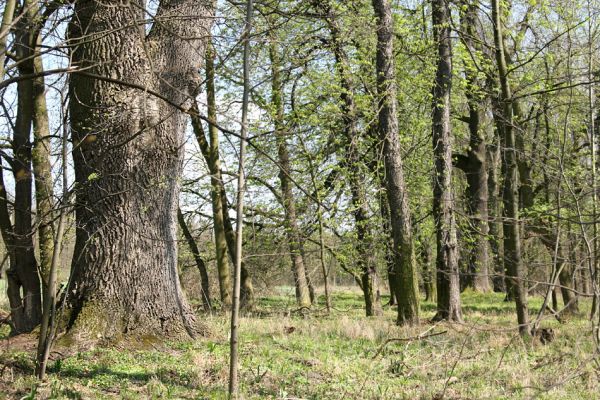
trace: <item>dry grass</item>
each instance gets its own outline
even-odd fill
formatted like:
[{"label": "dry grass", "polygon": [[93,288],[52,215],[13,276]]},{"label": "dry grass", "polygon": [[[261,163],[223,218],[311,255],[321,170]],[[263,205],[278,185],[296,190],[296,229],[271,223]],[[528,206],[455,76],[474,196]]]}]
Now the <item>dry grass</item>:
[{"label": "dry grass", "polygon": [[[523,341],[512,327],[514,320],[511,304],[503,303],[501,296],[464,293],[465,324],[429,324],[425,319],[433,315],[433,304],[423,304],[425,323],[405,329],[394,325],[394,311],[388,309],[383,317],[367,318],[363,316],[361,300],[357,292],[336,292],[335,305],[338,310],[328,317],[319,311],[305,318],[292,317],[287,309],[289,298],[274,297],[261,299],[261,307],[269,317],[245,317],[241,323],[241,388],[245,399],[600,399],[600,372],[588,320],[575,316],[564,325],[550,319],[543,322],[545,326],[553,327],[557,333],[555,341],[545,346],[536,341]],[[19,398],[36,390],[36,398],[124,398],[132,399],[161,398],[226,398],[228,367],[228,318],[224,316],[205,316],[204,320],[211,329],[212,336],[187,343],[172,343],[161,349],[129,351],[118,349],[100,349],[53,361],[48,382],[39,385],[30,375],[32,353],[3,351],[0,379],[7,398]],[[417,340],[385,342],[391,338],[412,338],[436,332],[446,333]],[[531,308],[539,307],[539,300],[533,299]],[[287,305],[278,310],[277,304]]]}]

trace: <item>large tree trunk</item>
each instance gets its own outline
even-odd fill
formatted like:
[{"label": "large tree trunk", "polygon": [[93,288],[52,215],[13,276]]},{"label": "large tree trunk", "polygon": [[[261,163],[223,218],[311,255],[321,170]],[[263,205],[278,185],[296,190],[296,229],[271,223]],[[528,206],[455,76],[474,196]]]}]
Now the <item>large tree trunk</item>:
[{"label": "large tree trunk", "polygon": [[224,216],[223,202],[221,196],[222,179],[220,162],[218,129],[215,124],[217,120],[216,104],[214,59],[216,55],[212,46],[209,46],[206,53],[206,77],[208,118],[214,123],[209,123],[209,141],[206,149],[203,153],[208,165],[211,176],[211,195],[213,218],[213,225],[218,276],[219,280],[220,298],[225,309],[230,307],[232,299],[232,284],[231,271],[227,256],[227,242],[223,218],[228,218],[228,216]]},{"label": "large tree trunk", "polygon": [[[74,145],[75,174],[78,187],[76,209],[76,242],[68,300],[72,308],[68,328],[84,337],[118,339],[122,334],[182,337],[196,333],[195,318],[182,292],[177,272],[177,215],[179,186],[178,181],[182,166],[184,133],[188,116],[180,110],[191,108],[201,82],[199,73],[212,20],[212,1],[184,0],[161,0],[151,32],[145,36],[143,4],[120,3],[112,4],[91,0],[76,2],[69,33],[73,46],[73,67],[81,71],[71,74],[70,111]],[[160,100],[147,91],[160,94]]]},{"label": "large tree trunk", "polygon": [[519,169],[516,151],[516,142],[513,124],[513,110],[512,93],[509,81],[504,50],[503,27],[501,17],[501,10],[498,0],[492,0],[492,11],[494,27],[494,38],[496,50],[496,56],[501,92],[500,99],[502,106],[502,127],[504,134],[503,163],[505,172],[503,194],[503,218],[505,264],[510,280],[510,284],[514,297],[520,333],[525,336],[529,334],[529,323],[526,285],[524,279],[524,273],[521,253],[519,203]]},{"label": "large tree trunk", "polygon": [[393,31],[392,13],[389,0],[373,0],[372,4],[378,20],[377,27],[378,44],[377,49],[377,77],[379,101],[379,131],[380,137],[384,144],[384,151],[385,177],[390,214],[390,223],[393,236],[393,258],[396,283],[395,285],[398,308],[397,324],[413,324],[419,322],[419,298],[414,245],[407,188],[405,183],[398,125],[396,78],[394,62]]},{"label": "large tree trunk", "polygon": [[434,35],[437,45],[437,69],[433,91],[433,114],[432,118],[433,138],[433,145],[435,160],[435,169],[433,197],[433,212],[435,221],[437,242],[437,313],[434,320],[445,319],[455,321],[461,321],[462,317],[460,301],[460,293],[456,223],[453,210],[454,206],[454,199],[452,191],[452,136],[450,122],[450,97],[452,74],[451,54],[450,19],[449,5],[447,0],[432,0],[432,12]]},{"label": "large tree trunk", "polygon": [[[307,273],[302,252],[302,239],[298,225],[296,213],[296,206],[290,178],[291,168],[284,119],[284,106],[282,96],[283,89],[280,74],[280,59],[275,38],[271,38],[269,45],[269,54],[271,65],[272,84],[271,89],[271,101],[274,113],[275,133],[278,148],[279,176],[281,188],[281,199],[285,214],[285,226],[288,244],[292,265],[292,270],[294,279],[297,304],[302,308],[309,308],[312,302],[308,284]],[[271,35],[275,35],[272,30]]]},{"label": "large tree trunk", "polygon": [[[469,148],[466,156],[460,156],[458,166],[466,173],[467,183],[468,210],[471,221],[469,225],[469,234],[471,238],[471,246],[469,250],[468,272],[466,286],[470,287],[477,291],[486,292],[490,291],[490,284],[488,268],[488,196],[487,148],[484,133],[481,128],[481,122],[484,112],[482,105],[482,88],[476,74],[475,69],[468,66],[465,70],[467,85],[466,95],[469,109],[468,123],[469,133]],[[461,8],[461,23],[462,27],[461,38],[464,44],[469,50],[470,54],[478,54],[480,47],[476,44],[477,32],[476,25],[478,5],[478,0],[466,0]]]}]

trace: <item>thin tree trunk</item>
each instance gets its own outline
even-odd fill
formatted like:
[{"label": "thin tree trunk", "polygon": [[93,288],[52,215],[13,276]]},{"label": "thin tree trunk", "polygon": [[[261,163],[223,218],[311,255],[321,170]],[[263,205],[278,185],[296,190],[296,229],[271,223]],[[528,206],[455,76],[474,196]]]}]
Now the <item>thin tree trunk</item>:
[{"label": "thin tree trunk", "polygon": [[498,175],[500,159],[500,146],[496,143],[492,146],[488,146],[488,189],[489,199],[488,206],[489,220],[488,224],[489,228],[489,241],[493,256],[494,264],[494,274],[492,279],[494,292],[502,293],[506,291],[505,278],[504,255],[504,250],[502,238],[503,233],[502,229],[501,214],[499,196],[499,180]]},{"label": "thin tree trunk", "polygon": [[397,279],[395,271],[393,235],[390,223],[391,219],[387,195],[386,183],[382,173],[380,171],[379,176],[380,176],[381,190],[378,196],[383,228],[383,232],[387,237],[385,247],[385,259],[387,268],[388,282],[390,294],[389,306],[393,306],[397,304],[396,298],[397,286]]},{"label": "thin tree trunk", "polygon": [[[5,247],[8,258],[8,267],[7,271],[16,271],[16,254],[14,232],[14,227],[11,218],[9,207],[10,202],[6,190],[6,186],[4,182],[4,169],[0,158],[0,231]],[[15,10],[16,0],[7,0],[4,7],[2,21],[0,31],[0,82],[4,81],[5,73],[5,63],[7,51],[7,41],[12,25]],[[10,326],[12,331],[16,330],[14,326]]]},{"label": "thin tree trunk", "polygon": [[509,274],[514,295],[519,328],[519,332],[523,335],[529,335],[529,322],[526,284],[524,280],[524,272],[521,254],[519,206],[519,172],[513,123],[513,111],[512,94],[509,81],[504,50],[503,27],[501,19],[501,9],[498,0],[492,0],[492,12],[494,28],[494,38],[496,50],[496,58],[500,83],[504,138],[503,161],[505,168],[503,199],[504,208],[503,217],[505,263],[508,274]]},{"label": "thin tree trunk", "polygon": [[[39,264],[42,281],[43,297],[46,298],[46,289],[49,283],[49,277],[54,251],[54,232],[53,221],[54,217],[53,186],[50,158],[51,152],[50,132],[45,91],[45,79],[41,76],[34,79],[33,84],[34,107],[33,114],[33,127],[34,143],[32,153],[32,161],[35,180],[35,187],[37,230],[39,253]],[[34,70],[36,74],[43,72],[42,58],[38,52],[34,60]],[[38,45],[35,49],[39,49],[41,38],[37,38]]]},{"label": "thin tree trunk", "polygon": [[250,36],[252,28],[253,0],[248,0],[246,4],[246,17],[244,33],[243,74],[243,88],[241,134],[239,157],[238,180],[238,189],[236,211],[236,242],[234,284],[231,319],[230,354],[229,398],[238,398],[238,345],[239,323],[240,297],[240,286],[242,275],[243,212],[244,208],[245,178],[245,169],[244,169],[246,146],[246,140],[248,129],[248,116],[250,84]]},{"label": "thin tree trunk", "polygon": [[[269,44],[269,54],[271,65],[271,78],[272,82],[271,101],[273,107],[275,127],[275,134],[278,149],[279,177],[281,188],[281,197],[285,214],[285,225],[289,250],[292,264],[292,269],[294,280],[297,304],[302,308],[310,308],[312,302],[308,285],[307,273],[302,252],[302,240],[297,220],[295,201],[289,176],[291,172],[289,153],[287,145],[287,134],[284,121],[284,106],[282,97],[283,89],[280,74],[280,58],[275,39],[271,37]],[[274,35],[273,29],[270,35]]]},{"label": "thin tree trunk", "polygon": [[437,300],[436,273],[433,261],[431,245],[427,242],[422,243],[421,255],[423,264],[423,283],[425,291],[425,301],[429,301],[436,302]]},{"label": "thin tree trunk", "polygon": [[208,311],[212,309],[210,294],[210,284],[206,265],[200,254],[198,246],[190,230],[182,212],[178,207],[178,212],[177,216],[179,225],[193,256],[196,265],[200,274],[201,282],[201,297],[203,305],[205,311]]},{"label": "thin tree trunk", "polygon": [[[325,301],[326,308],[328,315],[331,311],[332,307],[329,283],[329,279],[330,269],[326,267],[325,258],[325,252],[326,248],[324,236],[324,230],[323,215],[320,190],[315,175],[315,166],[312,157],[308,156],[309,170],[311,181],[314,191],[314,196],[316,200],[319,240],[319,255],[321,271],[323,278]],[[300,140],[305,150],[307,150],[301,137]],[[306,152],[307,156],[310,153]]]},{"label": "thin tree trunk", "polygon": [[452,136],[450,122],[450,97],[452,73],[450,26],[450,13],[448,0],[432,0],[432,12],[434,35],[437,45],[437,69],[433,91],[433,114],[432,119],[435,166],[433,212],[435,221],[437,242],[437,313],[433,320],[441,320],[462,321],[459,278],[458,254],[455,217],[453,211],[454,200],[452,190]]},{"label": "thin tree trunk", "polygon": [[412,233],[411,214],[408,199],[408,193],[405,182],[398,126],[396,77],[394,64],[393,23],[391,7],[389,0],[373,0],[372,4],[378,20],[377,27],[378,44],[377,49],[377,75],[379,102],[379,122],[378,126],[380,137],[384,144],[384,155],[386,191],[389,205],[391,230],[393,234],[393,251],[396,297],[398,305],[397,323],[401,325],[408,324],[419,324],[419,297],[414,244]]},{"label": "thin tree trunk", "polygon": [[[235,232],[228,211],[231,207],[228,201],[221,170],[219,170],[215,182],[218,186],[220,194],[223,227],[224,231],[226,244],[230,259],[234,262],[236,253],[235,236]],[[202,153],[207,163],[210,164],[211,151],[202,126],[202,122],[197,116],[198,105],[195,102],[192,109],[196,111],[192,113],[192,127]],[[249,310],[253,308],[254,300],[254,291],[251,277],[242,259],[241,298],[241,304],[242,308]]]},{"label": "thin tree trunk", "polygon": [[223,184],[220,163],[218,130],[215,124],[217,120],[215,84],[215,79],[214,60],[216,55],[213,47],[210,44],[206,54],[206,79],[208,115],[209,120],[215,123],[209,123],[209,132],[208,153],[204,155],[210,170],[211,176],[211,195],[216,259],[219,282],[220,298],[224,308],[229,308],[231,305],[231,293],[232,287],[231,272],[227,255],[227,242],[224,224],[224,218],[230,218],[224,214],[223,202],[221,196],[221,189]]},{"label": "thin tree trunk", "polygon": [[36,375],[42,381],[44,380],[46,371],[47,363],[54,338],[56,322],[56,300],[58,271],[67,221],[69,197],[68,176],[67,168],[68,162],[68,129],[63,126],[63,133],[61,150],[62,172],[62,201],[56,234],[53,238],[54,242],[52,248],[53,251],[50,268],[48,272],[47,288],[44,295],[43,312],[38,341],[36,364]]}]

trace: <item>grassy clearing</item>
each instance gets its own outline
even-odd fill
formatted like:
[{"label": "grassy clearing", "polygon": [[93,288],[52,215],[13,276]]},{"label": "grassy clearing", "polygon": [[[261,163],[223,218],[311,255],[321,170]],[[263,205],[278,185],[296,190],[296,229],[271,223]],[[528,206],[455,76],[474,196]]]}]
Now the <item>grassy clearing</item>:
[{"label": "grassy clearing", "polygon": [[[257,315],[243,318],[241,340],[241,389],[246,399],[487,399],[600,399],[600,370],[596,362],[589,321],[574,316],[565,325],[549,319],[542,324],[555,330],[557,339],[545,347],[535,341],[524,343],[511,327],[514,323],[513,305],[502,301],[502,295],[463,293],[466,324],[424,324],[410,328],[399,328],[394,325],[394,310],[387,310],[382,318],[367,318],[363,316],[361,297],[356,291],[336,292],[334,299],[336,310],[330,317],[318,312],[304,319],[289,314],[283,307],[293,308],[293,301],[286,295],[261,298]],[[226,399],[228,367],[228,317],[208,315],[205,319],[212,330],[210,337],[184,343],[172,343],[160,348],[134,351],[121,348],[99,349],[66,357],[56,356],[51,364],[48,381],[40,385],[30,376],[33,353],[13,351],[3,343],[0,388],[6,398],[53,398],[86,399],[92,398],[155,399]],[[410,338],[426,332],[430,333],[447,331],[425,339],[384,343],[391,338]],[[424,320],[434,314],[434,304],[424,303]],[[540,299],[531,299],[532,311],[540,307]]]}]

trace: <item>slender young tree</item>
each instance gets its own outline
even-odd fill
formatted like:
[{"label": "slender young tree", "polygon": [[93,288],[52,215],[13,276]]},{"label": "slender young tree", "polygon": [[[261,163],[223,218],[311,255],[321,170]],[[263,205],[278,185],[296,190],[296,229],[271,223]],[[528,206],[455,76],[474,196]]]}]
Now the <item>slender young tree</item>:
[{"label": "slender young tree", "polygon": [[62,195],[56,232],[54,237],[52,247],[53,252],[49,269],[47,274],[46,289],[44,293],[43,312],[38,341],[36,364],[36,374],[39,380],[43,381],[45,377],[47,364],[51,348],[55,337],[56,329],[57,284],[60,262],[60,258],[63,247],[63,243],[67,223],[69,198],[68,171],[67,172],[68,158],[68,129],[63,126],[61,153],[62,175]]},{"label": "slender young tree", "polygon": [[[32,163],[35,182],[36,217],[39,256],[39,264],[42,281],[43,294],[49,283],[49,277],[54,251],[54,213],[52,167],[50,161],[51,150],[50,131],[46,95],[45,81],[43,75],[33,79],[33,130],[34,140],[32,152]],[[39,51],[41,38],[39,36],[35,39],[37,43],[34,61],[34,73],[42,75],[44,70],[41,56]]]},{"label": "slender young tree", "polygon": [[[222,175],[222,171],[219,166],[214,175],[211,172],[211,179],[213,175],[218,178],[214,181],[210,181],[218,186],[220,203],[220,207],[216,207],[217,211],[220,209],[220,213],[213,211],[213,222],[215,225],[215,230],[222,223],[223,231],[225,236],[226,248],[229,254],[230,259],[234,262],[236,257],[235,232],[231,219],[228,214],[228,210],[232,208],[228,200],[226,191]],[[214,159],[212,157],[218,158],[218,152],[214,153],[212,152],[202,124],[197,103],[194,103],[191,114],[192,126],[195,135],[204,158],[208,165],[211,165]],[[254,290],[251,276],[243,260],[242,261],[241,300],[241,304],[244,309],[249,310],[253,309],[254,297]],[[210,125],[214,126],[214,130],[211,134],[211,144],[218,140],[218,134],[215,119],[210,119]],[[229,277],[225,271],[221,271],[220,275],[223,279],[219,286],[224,290],[228,288],[225,278]]]},{"label": "slender young tree", "polygon": [[451,131],[451,111],[450,98],[452,79],[452,56],[449,0],[432,0],[432,13],[434,37],[437,47],[437,69],[433,89],[432,120],[435,173],[433,185],[433,213],[435,221],[437,244],[437,313],[434,319],[439,320],[444,319],[454,321],[462,321],[460,297],[458,255],[455,217],[454,212],[454,200],[452,188],[452,151],[453,139]]},{"label": "slender young tree", "polygon": [[243,87],[242,110],[240,145],[238,167],[238,181],[236,211],[236,249],[233,297],[230,328],[230,356],[229,393],[229,398],[237,398],[239,393],[238,371],[239,367],[238,355],[238,349],[240,298],[240,284],[242,277],[242,262],[244,202],[245,186],[246,186],[245,175],[245,160],[247,141],[250,86],[250,59],[251,53],[250,40],[250,36],[252,32],[253,16],[253,0],[247,0],[246,5],[245,26],[243,36],[244,47],[243,54]]}]

